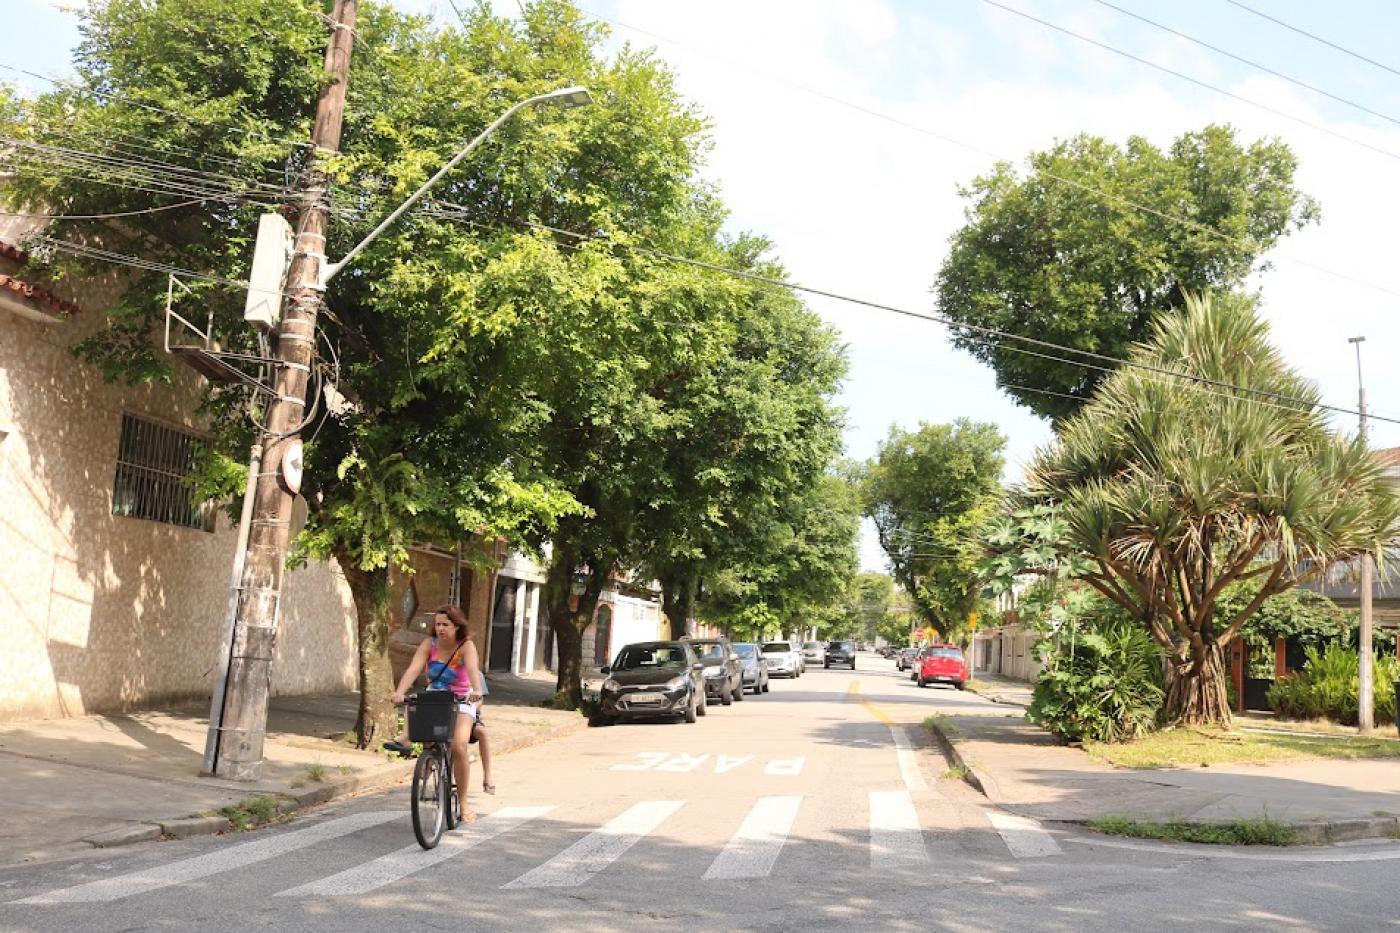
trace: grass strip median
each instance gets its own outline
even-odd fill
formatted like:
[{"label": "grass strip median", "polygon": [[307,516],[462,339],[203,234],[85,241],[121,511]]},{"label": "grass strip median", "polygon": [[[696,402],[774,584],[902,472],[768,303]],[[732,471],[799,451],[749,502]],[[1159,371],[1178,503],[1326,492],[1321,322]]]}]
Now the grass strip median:
[{"label": "grass strip median", "polygon": [[1266,817],[1219,823],[1200,823],[1175,820],[1163,822],[1140,821],[1119,817],[1106,817],[1085,822],[1088,828],[1106,834],[1135,838],[1223,845],[1260,845],[1285,846],[1294,843],[1296,834],[1292,827]]}]

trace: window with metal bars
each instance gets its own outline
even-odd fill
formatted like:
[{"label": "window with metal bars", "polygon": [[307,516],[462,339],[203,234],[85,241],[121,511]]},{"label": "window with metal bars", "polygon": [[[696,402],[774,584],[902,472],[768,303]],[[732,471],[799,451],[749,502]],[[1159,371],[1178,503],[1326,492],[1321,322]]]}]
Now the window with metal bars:
[{"label": "window with metal bars", "polygon": [[123,413],[113,495],[113,514],[166,523],[213,532],[215,515],[213,501],[198,499],[187,481],[193,471],[197,451],[201,442],[195,435],[136,416]]}]

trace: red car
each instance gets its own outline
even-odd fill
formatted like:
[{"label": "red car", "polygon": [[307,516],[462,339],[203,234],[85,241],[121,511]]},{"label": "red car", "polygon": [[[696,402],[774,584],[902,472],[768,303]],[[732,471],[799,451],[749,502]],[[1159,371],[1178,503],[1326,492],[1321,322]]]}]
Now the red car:
[{"label": "red car", "polygon": [[967,663],[961,650],[956,645],[936,644],[926,647],[920,654],[915,673],[918,686],[922,688],[930,683],[948,683],[960,690],[964,689],[969,676]]}]

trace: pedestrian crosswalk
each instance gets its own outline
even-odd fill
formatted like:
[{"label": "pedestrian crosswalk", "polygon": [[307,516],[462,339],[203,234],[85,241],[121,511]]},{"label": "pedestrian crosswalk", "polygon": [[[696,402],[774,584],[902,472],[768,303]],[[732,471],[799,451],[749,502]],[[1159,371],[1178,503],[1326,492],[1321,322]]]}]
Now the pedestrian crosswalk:
[{"label": "pedestrian crosswalk", "polygon": [[[664,836],[673,844],[689,824],[667,831],[683,810],[704,825],[718,828],[720,809],[732,820],[737,813],[729,801],[710,799],[701,801],[667,800],[639,801],[610,814],[589,831],[579,808],[567,813],[553,805],[503,807],[445,836],[438,848],[428,851],[410,843],[338,871],[298,883],[268,892],[279,898],[335,898],[368,894],[385,888],[478,847],[486,848],[484,864],[499,866],[502,875],[489,883],[505,891],[580,887],[627,860],[628,851],[650,836]],[[247,868],[315,846],[335,844],[338,854],[357,850],[340,842],[353,834],[374,830],[373,839],[403,839],[386,833],[383,824],[406,821],[403,811],[373,811],[328,818],[304,827],[275,832],[246,843],[229,843],[208,853],[133,872],[25,897],[12,903],[42,905],[113,902],[218,875],[245,874]],[[832,853],[849,851],[850,824],[826,838],[814,825],[831,816],[829,802],[817,807],[811,798],[794,794],[761,797],[752,803],[722,845],[702,842],[677,847],[691,858],[698,853],[709,861],[700,879],[713,883],[770,877],[803,818],[802,846],[837,845]],[[869,867],[876,870],[917,869],[931,862],[919,808],[939,805],[937,800],[905,789],[869,791],[864,802]],[[1062,854],[1053,837],[1033,821],[988,809],[985,830],[993,830],[1004,841],[1007,853],[1017,858],[1041,858]],[[269,869],[271,878],[284,877]]]}]

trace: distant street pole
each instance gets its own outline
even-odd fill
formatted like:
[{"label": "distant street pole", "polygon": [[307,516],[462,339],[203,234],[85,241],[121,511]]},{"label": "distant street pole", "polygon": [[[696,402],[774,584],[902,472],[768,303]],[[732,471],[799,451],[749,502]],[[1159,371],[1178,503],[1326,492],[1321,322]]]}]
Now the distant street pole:
[{"label": "distant street pole", "polygon": [[[1368,553],[1361,557],[1359,589],[1360,617],[1359,638],[1359,660],[1358,727],[1363,731],[1373,728],[1373,624],[1372,613],[1373,577],[1372,558]],[[1357,348],[1359,435],[1369,454],[1366,412],[1366,398],[1361,368],[1360,345],[1366,337],[1353,337],[1348,340]]]}]

